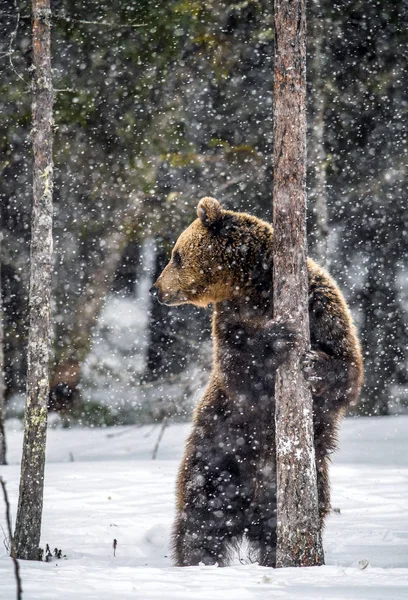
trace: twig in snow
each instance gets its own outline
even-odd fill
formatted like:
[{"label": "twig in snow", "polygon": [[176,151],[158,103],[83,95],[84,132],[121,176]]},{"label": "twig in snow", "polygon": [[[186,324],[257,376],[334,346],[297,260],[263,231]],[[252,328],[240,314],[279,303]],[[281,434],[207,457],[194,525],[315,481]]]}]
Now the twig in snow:
[{"label": "twig in snow", "polygon": [[113,551],[114,557],[116,556],[117,540],[118,539],[114,539],[113,542]]},{"label": "twig in snow", "polygon": [[10,555],[13,561],[14,567],[15,576],[17,588],[17,600],[21,600],[22,596],[22,586],[19,569],[19,564],[16,558],[15,548],[14,543],[14,538],[12,534],[11,522],[10,511],[10,506],[7,492],[5,483],[2,477],[0,477],[0,483],[2,487],[3,491],[4,499],[6,506],[6,521],[9,535],[10,543]]},{"label": "twig in snow", "polygon": [[155,423],[151,429],[151,430],[147,432],[144,434],[144,438],[146,439],[151,436],[156,429],[157,425],[157,423]]},{"label": "twig in snow", "polygon": [[2,525],[0,525],[3,536],[3,544],[8,555],[10,552],[10,548],[8,534],[4,529]]},{"label": "twig in snow", "polygon": [[155,460],[157,456],[158,450],[166,428],[168,425],[168,421],[167,417],[164,417],[162,422],[162,426],[155,446],[153,452],[152,456],[152,460]]}]

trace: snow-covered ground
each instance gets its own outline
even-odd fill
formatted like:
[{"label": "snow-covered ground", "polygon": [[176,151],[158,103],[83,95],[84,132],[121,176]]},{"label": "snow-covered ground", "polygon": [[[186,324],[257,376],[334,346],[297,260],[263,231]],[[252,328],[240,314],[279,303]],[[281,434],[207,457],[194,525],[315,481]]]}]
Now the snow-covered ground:
[{"label": "snow-covered ground", "polygon": [[[225,568],[209,567],[176,568],[172,566],[169,550],[169,536],[174,513],[174,488],[176,471],[188,430],[188,425],[173,425],[166,429],[156,460],[150,459],[159,433],[159,427],[100,429],[49,430],[42,545],[61,548],[66,557],[49,563],[21,562],[24,599],[95,600],[137,599],[144,600],[246,600],[271,598],[399,600],[408,597],[408,416],[382,418],[355,418],[344,421],[341,437],[341,449],[335,457],[331,475],[333,506],[341,510],[329,516],[325,533],[326,566],[317,568],[273,570],[250,564],[244,549],[233,566]],[[22,431],[14,431],[13,422],[8,423],[9,466],[1,468],[15,513],[18,489],[19,465]],[[0,554],[0,599],[15,599],[15,586],[11,561],[1,543]],[[5,529],[3,506],[0,502],[0,525]],[[117,540],[116,558],[113,555],[113,539]]]}]

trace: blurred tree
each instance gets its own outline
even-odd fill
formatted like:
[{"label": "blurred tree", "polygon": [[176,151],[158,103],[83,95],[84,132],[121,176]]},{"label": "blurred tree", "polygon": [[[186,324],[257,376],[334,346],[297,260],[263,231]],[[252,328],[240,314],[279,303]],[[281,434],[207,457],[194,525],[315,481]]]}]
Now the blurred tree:
[{"label": "blurred tree", "polygon": [[326,70],[327,57],[325,33],[327,29],[328,16],[322,14],[320,0],[312,0],[309,7],[308,46],[309,61],[308,66],[308,107],[309,111],[308,160],[308,204],[309,212],[308,227],[309,231],[308,240],[309,255],[321,265],[327,268],[329,263],[328,244],[329,224],[327,202],[327,154],[325,148],[325,121],[326,93],[325,88],[328,77]]},{"label": "blurred tree", "polygon": [[108,294],[113,289],[115,274],[119,267],[123,251],[127,243],[140,228],[141,216],[146,209],[146,205],[141,198],[134,198],[118,220],[112,224],[110,228],[105,230],[103,238],[99,240],[100,249],[98,253],[98,262],[94,261],[94,269],[88,273],[88,278],[82,289],[74,310],[73,326],[63,339],[65,346],[59,340],[59,351],[54,363],[54,368],[50,385],[49,408],[57,410],[70,409],[79,397],[79,387],[82,364],[89,352],[91,344],[93,330],[100,315],[102,307]]},{"label": "blurred tree", "polygon": [[[54,342],[55,365],[59,363],[71,342],[82,294],[108,253],[101,246],[123,219],[133,191],[158,199],[157,210],[142,214],[139,231],[132,239],[140,245],[147,234],[165,242],[162,249],[168,253],[175,238],[193,216],[195,201],[204,194],[217,196],[228,206],[270,218],[272,118],[273,26],[269,3],[264,0],[238,3],[173,0],[153,2],[91,1],[84,3],[56,0],[52,34],[55,51],[54,76],[56,85],[55,180],[54,228],[56,255],[53,291],[55,323]],[[380,269],[397,274],[408,270],[405,208],[407,123],[408,10],[407,3],[345,3],[322,0],[311,4],[312,17],[309,110],[310,205],[327,194],[331,270],[347,294],[360,327],[367,323],[364,287],[375,285],[374,277],[368,282],[368,261],[374,261]],[[5,366],[7,393],[23,388],[25,365],[21,346],[26,337],[30,187],[31,165],[27,141],[30,125],[27,69],[31,50],[29,1],[3,0],[1,17],[3,36],[0,40],[1,77],[0,82],[0,142],[1,154],[0,207],[4,237],[2,283],[4,292]],[[160,331],[171,333],[171,372],[186,355],[184,328],[202,332],[205,312],[168,311],[157,306],[151,311],[149,329],[151,352],[158,354],[165,370],[169,347]],[[395,310],[402,326],[387,332],[389,352],[400,359],[387,381],[383,396],[389,399],[389,411],[398,410],[404,394],[401,372],[407,367],[407,318],[399,282],[394,280]],[[378,394],[371,391],[371,360],[379,360],[375,343],[364,331],[367,368],[366,413],[378,413]],[[380,293],[381,314],[389,314],[388,299]],[[315,215],[310,214],[310,229],[317,232]],[[325,39],[313,29],[326,28]],[[116,275],[113,288],[121,293]],[[147,367],[146,378],[152,377],[152,369]]]},{"label": "blurred tree", "polygon": [[[0,224],[3,236],[1,284],[3,295],[4,333],[4,365],[6,389],[6,397],[17,390],[21,391],[24,387],[26,363],[22,346],[27,338],[27,304],[29,273],[27,266],[29,262],[30,208],[31,198],[29,174],[30,150],[28,139],[30,124],[30,95],[28,91],[29,82],[26,74],[29,63],[27,50],[30,45],[30,2],[23,0],[16,5],[12,0],[4,0],[1,5],[0,20],[3,35],[0,40],[0,111],[2,115],[0,122],[0,209],[1,215]],[[20,19],[23,11],[29,19]]]},{"label": "blurred tree", "polygon": [[[108,292],[112,289],[116,270],[130,234],[135,237],[133,231],[138,230],[138,240],[142,237],[141,228],[146,226],[145,214],[138,213],[139,222],[134,215],[131,232],[129,226],[130,211],[136,211],[132,200],[135,186],[138,194],[150,190],[154,181],[155,166],[151,158],[151,147],[160,136],[152,128],[152,114],[160,97],[157,87],[167,63],[174,40],[169,39],[167,21],[158,19],[163,10],[163,3],[154,6],[146,2],[128,5],[122,3],[92,2],[85,6],[63,2],[57,6],[56,34],[58,87],[66,91],[58,95],[56,111],[60,134],[56,141],[56,162],[60,165],[56,203],[57,251],[60,261],[57,277],[61,285],[56,287],[56,319],[55,370],[53,382],[54,395],[71,394],[62,375],[74,373],[76,383],[79,376],[78,362],[82,362],[90,348],[92,328],[98,318]],[[66,369],[66,361],[77,364]],[[66,228],[65,223],[71,219],[72,227]],[[72,271],[77,274],[76,280],[72,280]]]},{"label": "blurred tree", "polygon": [[331,16],[327,38],[331,40],[328,59],[331,76],[327,89],[326,130],[326,143],[330,157],[330,168],[328,172],[329,209],[336,238],[336,258],[331,265],[332,272],[348,293],[361,329],[366,367],[366,385],[359,408],[363,414],[378,414],[398,410],[398,399],[403,397],[401,385],[405,386],[408,355],[408,337],[407,320],[396,275],[401,268],[408,270],[406,192],[407,171],[408,103],[405,96],[408,83],[408,7],[406,3],[385,2],[380,4],[353,2],[347,5],[337,2],[324,4],[324,13]]},{"label": "blurred tree", "polygon": [[387,256],[383,255],[382,248],[387,247],[391,250],[388,240],[381,239],[385,233],[381,230],[372,233],[373,237],[372,248],[370,259],[367,263],[367,272],[363,288],[358,297],[363,312],[362,335],[363,345],[367,352],[365,394],[361,402],[360,413],[370,415],[388,415],[393,406],[397,392],[398,386],[406,386],[408,382],[406,365],[408,338],[407,327],[404,321],[404,310],[399,297],[400,293],[398,286],[399,254],[398,242],[396,237],[396,248]]}]

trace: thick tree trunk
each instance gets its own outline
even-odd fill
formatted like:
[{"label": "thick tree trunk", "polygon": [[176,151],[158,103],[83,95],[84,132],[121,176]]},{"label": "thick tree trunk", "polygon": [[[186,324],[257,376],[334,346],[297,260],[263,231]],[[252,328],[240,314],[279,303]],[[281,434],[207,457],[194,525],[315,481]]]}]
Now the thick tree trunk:
[{"label": "thick tree trunk", "polygon": [[49,390],[50,301],[51,289],[52,243],[52,209],[53,163],[52,159],[53,95],[50,55],[50,27],[51,13],[49,0],[33,0],[33,128],[32,132],[34,160],[33,171],[33,202],[31,240],[30,319],[28,350],[27,393],[24,436],[18,508],[15,535],[16,554],[18,558],[34,560],[38,558],[38,550],[41,532],[47,417],[47,405]]},{"label": "thick tree trunk", "polygon": [[[1,261],[0,263],[0,465],[4,465],[7,464],[6,457],[6,447],[5,424],[5,414],[6,412],[5,395],[4,359],[4,319],[1,284]],[[2,240],[2,235],[0,231],[0,245]]]},{"label": "thick tree trunk", "polygon": [[274,308],[276,320],[293,321],[300,333],[299,345],[292,353],[287,363],[279,369],[276,384],[276,445],[277,467],[277,567],[321,565],[324,561],[318,507],[311,392],[300,368],[300,357],[310,348],[308,310],[308,282],[306,244],[306,25],[305,0],[275,0],[275,59],[274,82],[274,182],[273,215],[275,234],[274,273]]}]

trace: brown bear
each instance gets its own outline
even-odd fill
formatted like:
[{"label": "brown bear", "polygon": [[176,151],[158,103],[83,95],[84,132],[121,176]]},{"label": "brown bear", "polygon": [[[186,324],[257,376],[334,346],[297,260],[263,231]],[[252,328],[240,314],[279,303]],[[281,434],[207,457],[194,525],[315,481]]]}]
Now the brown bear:
[{"label": "brown bear", "polygon": [[[206,197],[197,206],[198,218],[181,234],[174,247],[171,260],[151,289],[160,301],[172,306],[187,303],[203,307],[212,304],[214,353],[213,366],[208,386],[195,411],[192,431],[188,439],[177,482],[178,509],[173,535],[175,563],[180,566],[204,564],[228,565],[230,552],[245,536],[260,565],[275,566],[276,525],[274,391],[276,370],[296,342],[296,333],[292,327],[273,321],[273,227],[256,217],[223,209],[217,200]],[[332,278],[314,262],[308,259],[311,351],[303,360],[305,374],[311,382],[314,407],[314,431],[321,525],[330,507],[328,472],[329,455],[335,450],[338,426],[345,409],[358,398],[363,376],[363,367],[359,341],[345,300]]]}]

